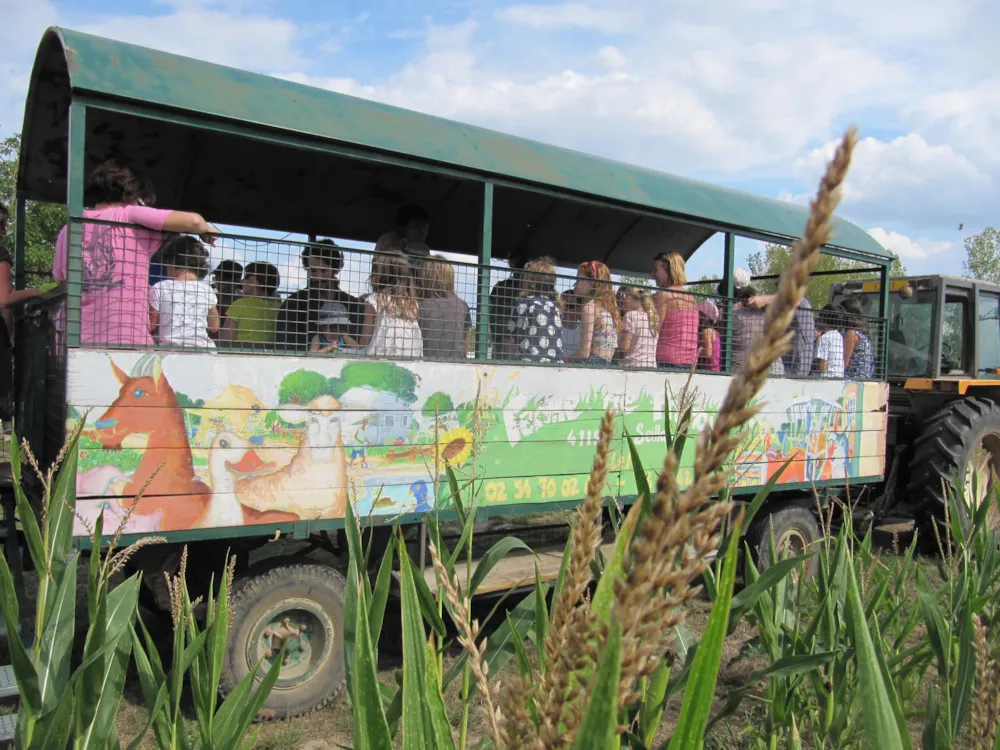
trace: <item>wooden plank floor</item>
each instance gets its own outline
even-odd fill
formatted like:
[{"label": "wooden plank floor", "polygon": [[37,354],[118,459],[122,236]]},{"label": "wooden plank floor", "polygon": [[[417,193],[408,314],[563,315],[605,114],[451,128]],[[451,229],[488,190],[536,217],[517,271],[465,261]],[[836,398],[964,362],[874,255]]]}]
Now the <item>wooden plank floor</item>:
[{"label": "wooden plank floor", "polygon": [[[537,549],[534,555],[526,553],[509,555],[496,564],[477,589],[477,595],[504,591],[517,587],[534,585],[536,560],[541,581],[555,580],[558,576],[565,545]],[[479,562],[475,559],[467,576],[465,563],[456,563],[455,570],[456,578],[463,586],[474,574]],[[424,578],[432,593],[437,592],[437,581],[432,567],[428,567],[424,572]],[[602,546],[601,551],[606,560],[613,550],[613,542]]]}]

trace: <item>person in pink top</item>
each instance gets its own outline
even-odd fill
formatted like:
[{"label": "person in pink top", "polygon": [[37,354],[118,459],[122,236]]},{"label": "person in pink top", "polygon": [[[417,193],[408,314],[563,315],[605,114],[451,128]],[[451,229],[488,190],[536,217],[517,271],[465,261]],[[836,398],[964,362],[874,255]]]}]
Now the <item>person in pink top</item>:
[{"label": "person in pink top", "polygon": [[654,259],[652,276],[659,289],[655,298],[656,308],[660,321],[660,329],[657,341],[656,356],[657,365],[664,368],[690,369],[697,363],[699,348],[699,314],[695,297],[685,290],[686,272],[684,259],[677,253],[662,253]]},{"label": "person in pink top", "polygon": [[[83,222],[82,231],[82,266],[80,312],[80,339],[82,344],[122,344],[134,346],[153,346],[148,326],[148,299],[150,260],[168,233],[187,233],[200,235],[210,244],[217,230],[196,213],[158,209],[140,203],[153,201],[150,186],[122,164],[112,159],[99,165],[89,176],[85,192],[85,202],[93,208],[84,209],[84,219],[102,223]],[[68,233],[65,225],[57,238],[52,276],[59,282],[68,282]]]}]

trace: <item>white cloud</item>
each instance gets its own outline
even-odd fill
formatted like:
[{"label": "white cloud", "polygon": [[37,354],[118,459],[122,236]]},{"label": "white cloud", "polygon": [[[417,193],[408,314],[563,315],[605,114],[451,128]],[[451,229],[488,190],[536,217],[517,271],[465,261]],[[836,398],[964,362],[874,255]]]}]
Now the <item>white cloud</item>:
[{"label": "white cloud", "polygon": [[616,46],[610,45],[599,49],[595,57],[598,63],[607,68],[615,70],[625,67],[628,61],[624,54]]},{"label": "white cloud", "polygon": [[946,241],[939,241],[922,238],[915,240],[899,232],[889,231],[879,227],[869,229],[869,234],[887,250],[905,261],[926,259],[931,256],[941,255],[946,253],[955,247],[955,243]]},{"label": "white cloud", "polygon": [[110,15],[91,20],[77,26],[81,31],[225,65],[246,69],[283,71],[300,69],[309,63],[298,43],[301,31],[295,23],[287,19],[260,12],[246,13],[214,8],[196,0],[190,0],[178,4],[167,13],[159,14]]},{"label": "white cloud", "polygon": [[635,9],[626,8],[627,2],[604,8],[582,3],[568,2],[554,5],[531,4],[515,5],[496,11],[495,17],[501,20],[536,28],[574,28],[591,29],[610,33],[632,31],[641,23],[642,13]]},{"label": "white cloud", "polygon": [[961,144],[979,158],[997,164],[1000,160],[1000,141],[997,136],[1000,125],[1000,75],[964,88],[955,88],[931,93],[903,111],[923,130],[936,137]]},{"label": "white cloud", "polygon": [[[973,219],[997,201],[997,186],[994,178],[949,145],[931,145],[921,135],[910,133],[887,142],[867,137],[858,144],[844,188],[843,213],[863,222],[900,222],[918,228],[977,223]],[[811,191],[836,147],[836,141],[832,141],[795,160],[795,171],[801,183]],[[800,202],[804,196],[795,196]]]}]

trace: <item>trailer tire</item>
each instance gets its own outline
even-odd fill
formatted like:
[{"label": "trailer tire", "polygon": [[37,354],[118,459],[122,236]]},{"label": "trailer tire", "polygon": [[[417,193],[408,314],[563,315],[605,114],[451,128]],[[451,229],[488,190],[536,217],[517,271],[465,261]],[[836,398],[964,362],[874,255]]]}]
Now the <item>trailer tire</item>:
[{"label": "trailer tire", "polygon": [[290,718],[314,711],[330,703],[344,686],[346,672],[343,647],[343,616],[346,581],[342,574],[328,565],[272,562],[263,569],[259,569],[236,581],[232,592],[231,631],[221,676],[220,691],[224,696],[232,691],[263,657],[261,676],[269,666],[269,649],[279,648],[283,639],[286,645],[285,667],[257,718],[263,721]]},{"label": "trailer tire", "polygon": [[[926,420],[914,445],[907,496],[912,502],[918,521],[924,522],[943,519],[948,495],[956,493],[959,486],[964,487],[967,498],[971,496],[972,478],[971,467],[976,471],[979,497],[971,500],[977,507],[982,500],[990,496],[992,488],[991,469],[1000,475],[1000,405],[990,399],[968,397],[952,402]],[[1000,514],[995,507],[988,514],[987,526],[995,531],[1000,526]],[[963,503],[959,503],[961,523],[968,530],[970,516]]]},{"label": "trailer tire", "polygon": [[[757,568],[761,572],[775,562],[771,559],[770,544],[770,534],[773,527],[775,550],[779,558],[796,556],[810,552],[815,552],[815,546],[821,537],[822,533],[814,512],[803,505],[794,504],[777,507],[770,511],[764,508],[748,529],[746,538],[754,557]],[[818,557],[814,554],[801,568],[807,578],[811,577],[818,571]]]}]

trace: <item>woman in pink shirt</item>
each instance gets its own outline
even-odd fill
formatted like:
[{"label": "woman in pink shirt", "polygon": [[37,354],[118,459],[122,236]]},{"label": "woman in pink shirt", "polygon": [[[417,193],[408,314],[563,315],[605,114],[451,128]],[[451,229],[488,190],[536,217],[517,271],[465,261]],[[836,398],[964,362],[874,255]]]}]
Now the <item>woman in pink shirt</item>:
[{"label": "woman in pink shirt", "polygon": [[[82,264],[80,314],[80,341],[84,344],[122,344],[134,346],[153,346],[148,326],[148,297],[150,260],[168,232],[198,234],[211,244],[217,230],[196,213],[156,209],[139,203],[152,201],[150,187],[119,162],[112,160],[99,165],[89,176],[85,193],[86,202],[94,208],[85,209],[82,230]],[[56,281],[67,282],[68,237],[65,225],[57,238],[53,274]]]},{"label": "woman in pink shirt", "polygon": [[686,276],[684,259],[677,253],[661,253],[654,260],[652,277],[660,289],[656,294],[656,307],[660,322],[660,327],[656,351],[657,366],[670,368],[689,369],[697,362],[699,350],[699,314],[695,297],[685,290]]}]

